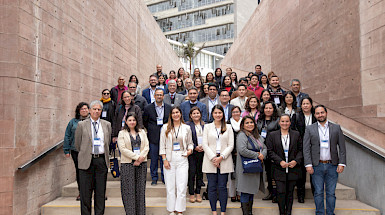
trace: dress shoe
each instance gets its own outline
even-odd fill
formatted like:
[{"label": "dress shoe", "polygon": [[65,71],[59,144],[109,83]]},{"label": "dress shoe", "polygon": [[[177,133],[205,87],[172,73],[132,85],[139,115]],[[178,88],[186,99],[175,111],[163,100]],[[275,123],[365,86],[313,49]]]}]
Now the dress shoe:
[{"label": "dress shoe", "polygon": [[157,185],[157,181],[153,180],[151,184],[152,186],[156,186]]},{"label": "dress shoe", "polygon": [[231,197],[231,202],[236,202],[237,201],[236,197]]},{"label": "dress shoe", "polygon": [[80,201],[80,194],[76,197],[76,201]]},{"label": "dress shoe", "polygon": [[270,193],[261,200],[272,200],[273,198],[272,194],[269,192]]},{"label": "dress shoe", "polygon": [[304,203],[305,201],[304,202],[304,197],[303,196],[299,196],[298,199],[299,204],[300,203]]},{"label": "dress shoe", "polygon": [[275,196],[273,196],[272,201],[272,203],[278,203],[277,197]]}]

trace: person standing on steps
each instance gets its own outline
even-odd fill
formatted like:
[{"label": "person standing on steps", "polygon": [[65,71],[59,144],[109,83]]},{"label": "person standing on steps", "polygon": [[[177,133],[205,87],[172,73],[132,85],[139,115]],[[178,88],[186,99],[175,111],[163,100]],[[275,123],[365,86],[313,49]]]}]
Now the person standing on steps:
[{"label": "person standing on steps", "polygon": [[76,172],[76,179],[78,187],[79,193],[79,194],[75,200],[80,201],[80,197],[79,178],[78,157],[78,151],[76,150],[74,140],[75,142],[75,132],[77,128],[78,124],[78,122],[82,121],[88,117],[89,115],[89,106],[88,104],[84,102],[80,102],[77,106],[75,112],[75,118],[71,119],[67,126],[65,133],[63,147],[64,153],[67,158],[72,157],[75,166]]},{"label": "person standing on steps", "polygon": [[81,205],[81,215],[91,215],[91,207],[92,195],[94,191],[94,207],[95,215],[104,215],[105,205],[106,184],[109,160],[109,146],[111,139],[111,135],[112,131],[110,122],[100,119],[102,111],[103,103],[100,101],[96,100],[91,102],[90,107],[90,117],[78,123],[78,126],[75,133],[75,147],[79,152],[78,157],[79,177],[79,181]]},{"label": "person standing on steps", "polygon": [[162,158],[164,166],[164,175],[167,194],[167,209],[170,213],[170,215],[181,214],[186,210],[186,197],[188,178],[188,156],[192,155],[193,145],[192,136],[190,126],[185,124],[182,117],[182,113],[180,107],[172,107],[170,113],[169,119],[167,124],[163,125],[160,136],[159,150],[159,154]]},{"label": "person standing on steps", "polygon": [[147,171],[147,155],[149,151],[149,142],[145,131],[139,127],[138,120],[138,116],[134,113],[131,112],[126,115],[124,120],[125,124],[123,128],[119,133],[118,138],[118,145],[121,155],[121,173],[120,177],[121,181],[121,194],[124,207],[126,214],[142,215],[146,215],[145,200],[146,177]]},{"label": "person standing on steps", "polygon": [[324,194],[324,189],[326,192],[326,215],[334,215],[336,198],[335,191],[339,174],[343,172],[346,165],[346,156],[345,139],[342,131],[340,125],[332,123],[327,120],[327,110],[325,106],[321,105],[317,105],[315,108],[315,116],[318,122],[306,127],[303,144],[303,149],[305,165],[307,172],[312,175],[312,182],[315,190],[314,193],[314,198],[316,209],[316,215],[325,215]]}]

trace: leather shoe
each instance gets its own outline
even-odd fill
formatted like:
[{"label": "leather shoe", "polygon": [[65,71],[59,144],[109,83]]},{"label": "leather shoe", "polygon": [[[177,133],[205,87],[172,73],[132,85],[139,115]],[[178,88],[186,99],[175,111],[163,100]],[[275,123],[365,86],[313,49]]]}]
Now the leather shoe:
[{"label": "leather shoe", "polygon": [[298,199],[299,204],[300,203],[304,203],[305,201],[304,202],[304,197],[303,196],[299,196]]},{"label": "leather shoe", "polygon": [[151,184],[152,186],[156,186],[157,185],[157,181],[153,180]]},{"label": "leather shoe", "polygon": [[277,198],[275,195],[272,199],[272,203],[278,203]]},{"label": "leather shoe", "polygon": [[76,201],[80,201],[80,194],[76,197]]},{"label": "leather shoe", "polygon": [[269,192],[270,193],[261,200],[272,200],[273,198],[272,194]]}]

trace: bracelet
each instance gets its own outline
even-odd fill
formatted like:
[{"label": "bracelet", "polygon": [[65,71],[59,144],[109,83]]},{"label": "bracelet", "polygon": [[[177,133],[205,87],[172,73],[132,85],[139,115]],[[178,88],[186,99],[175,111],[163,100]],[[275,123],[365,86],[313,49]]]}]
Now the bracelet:
[{"label": "bracelet", "polygon": [[162,161],[166,161],[167,159],[166,158],[162,158]]}]

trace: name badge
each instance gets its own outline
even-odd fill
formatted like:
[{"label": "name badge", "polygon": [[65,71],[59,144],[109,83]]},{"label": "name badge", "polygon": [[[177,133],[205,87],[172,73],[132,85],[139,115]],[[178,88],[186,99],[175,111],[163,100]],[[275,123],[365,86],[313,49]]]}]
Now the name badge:
[{"label": "name badge", "polygon": [[203,137],[198,137],[197,136],[198,146],[202,145],[203,141]]},{"label": "name badge", "polygon": [[97,137],[95,139],[94,137],[93,145],[96,146],[101,146],[101,139]]},{"label": "name badge", "polygon": [[178,142],[174,142],[173,145],[173,151],[180,151],[181,147],[180,149],[180,143]]},{"label": "name badge", "polygon": [[122,122],[122,129],[124,127],[125,123],[124,119]]},{"label": "name badge", "polygon": [[274,100],[275,104],[278,104],[276,105],[280,104],[280,100],[279,97],[275,97]]},{"label": "name badge", "polygon": [[102,113],[102,117],[105,118],[107,115],[107,111],[103,111]]},{"label": "name badge", "polygon": [[140,147],[134,147],[133,149],[135,150],[133,151],[136,155],[140,155]]},{"label": "name badge", "polygon": [[329,148],[329,144],[328,140],[321,140],[321,148]]},{"label": "name badge", "polygon": [[163,119],[161,118],[157,118],[157,125],[163,125]]},{"label": "name badge", "polygon": [[288,160],[288,150],[284,150],[286,160]]},{"label": "name badge", "polygon": [[216,142],[216,153],[221,153],[221,146],[220,139],[217,139]]},{"label": "name badge", "polygon": [[151,96],[151,102],[152,104],[155,100],[154,96]]},{"label": "name badge", "polygon": [[265,137],[266,139],[267,133],[266,129],[262,129],[261,134],[261,135],[264,139]]}]

